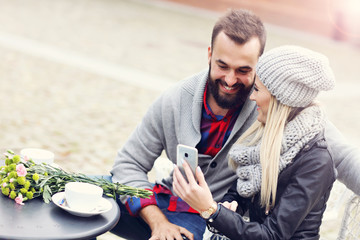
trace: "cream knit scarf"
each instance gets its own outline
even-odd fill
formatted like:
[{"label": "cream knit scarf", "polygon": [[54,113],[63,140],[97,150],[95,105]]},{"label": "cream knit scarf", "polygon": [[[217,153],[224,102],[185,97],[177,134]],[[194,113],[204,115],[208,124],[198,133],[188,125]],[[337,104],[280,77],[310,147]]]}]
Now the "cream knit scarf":
[{"label": "cream knit scarf", "polygon": [[[308,142],[324,129],[325,121],[324,115],[319,106],[314,105],[305,109],[297,116],[285,126],[280,156],[279,167],[279,172],[281,172],[287,165],[291,163],[294,158]],[[229,152],[229,156],[237,165],[236,173],[238,177],[237,184],[237,191],[241,197],[251,197],[260,191],[261,183],[260,147],[260,142],[253,146],[246,146],[243,144],[235,144]]]}]

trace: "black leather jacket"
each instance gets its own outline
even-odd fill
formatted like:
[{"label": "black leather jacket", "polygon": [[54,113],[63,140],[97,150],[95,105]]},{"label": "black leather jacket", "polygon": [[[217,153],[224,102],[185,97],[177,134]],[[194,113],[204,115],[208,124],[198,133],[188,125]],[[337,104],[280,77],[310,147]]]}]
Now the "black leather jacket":
[{"label": "black leather jacket", "polygon": [[[236,188],[236,183],[232,186],[221,202],[237,200],[239,204],[237,213],[221,206],[218,214],[212,222],[208,221],[208,224],[224,234],[231,239],[296,239],[319,239],[319,230],[332,185],[336,178],[336,172],[330,152],[328,151],[326,142],[321,133],[302,149],[293,160],[279,175],[275,206],[270,212],[269,215],[265,215],[265,209],[260,206],[260,194],[255,195],[252,199],[239,197]],[[243,221],[242,215],[247,211],[249,211],[250,222]]]}]

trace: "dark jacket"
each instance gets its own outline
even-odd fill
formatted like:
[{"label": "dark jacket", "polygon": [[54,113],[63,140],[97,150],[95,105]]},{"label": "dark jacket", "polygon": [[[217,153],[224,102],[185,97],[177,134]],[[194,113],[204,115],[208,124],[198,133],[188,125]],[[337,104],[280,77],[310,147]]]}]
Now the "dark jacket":
[{"label": "dark jacket", "polygon": [[[240,204],[236,213],[222,206],[221,205],[219,213],[212,222],[208,222],[210,226],[214,227],[231,239],[305,239],[319,239],[319,230],[332,185],[336,178],[336,172],[331,155],[327,148],[327,144],[322,134],[320,134],[312,140],[297,154],[292,163],[287,166],[279,175],[275,206],[269,213],[269,215],[265,215],[265,209],[260,206],[260,193],[256,194],[253,198],[243,198],[239,196],[236,190],[236,182],[224,197],[222,202],[235,200]],[[247,211],[249,211],[250,222],[243,221],[242,215]]]}]

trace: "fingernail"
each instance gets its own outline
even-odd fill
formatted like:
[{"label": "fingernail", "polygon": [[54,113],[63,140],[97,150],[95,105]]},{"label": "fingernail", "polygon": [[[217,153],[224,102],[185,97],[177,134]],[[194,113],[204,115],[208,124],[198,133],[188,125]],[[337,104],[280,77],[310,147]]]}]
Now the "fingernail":
[{"label": "fingernail", "polygon": [[197,166],[197,171],[201,172],[202,174],[202,171],[200,167],[201,166]]}]

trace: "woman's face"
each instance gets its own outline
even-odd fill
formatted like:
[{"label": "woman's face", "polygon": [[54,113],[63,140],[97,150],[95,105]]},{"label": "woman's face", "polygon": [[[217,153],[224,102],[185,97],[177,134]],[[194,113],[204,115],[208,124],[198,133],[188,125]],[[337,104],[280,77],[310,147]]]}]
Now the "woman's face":
[{"label": "woman's face", "polygon": [[254,88],[254,90],[250,96],[250,100],[255,101],[256,101],[258,114],[257,120],[265,125],[268,111],[268,109],[271,97],[271,94],[259,79],[260,78],[256,77]]}]

